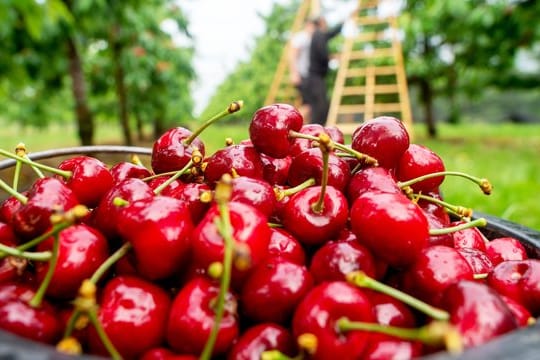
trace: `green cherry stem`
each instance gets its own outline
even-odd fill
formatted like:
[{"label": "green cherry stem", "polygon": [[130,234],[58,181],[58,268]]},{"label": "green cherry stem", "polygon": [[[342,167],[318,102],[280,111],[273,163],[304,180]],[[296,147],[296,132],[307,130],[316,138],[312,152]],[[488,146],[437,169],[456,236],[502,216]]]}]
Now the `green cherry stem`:
[{"label": "green cherry stem", "polygon": [[214,325],[208,338],[204,348],[199,358],[201,360],[207,360],[211,359],[213,350],[217,337],[225,309],[225,301],[226,295],[229,289],[231,278],[234,248],[235,241],[232,236],[232,230],[228,203],[232,189],[231,180],[230,176],[225,175],[217,185],[215,199],[219,207],[220,218],[216,219],[218,230],[223,239],[224,243],[223,271],[220,278],[220,286],[215,308],[215,316]]},{"label": "green cherry stem", "polygon": [[243,100],[235,101],[230,103],[226,109],[216,114],[206,121],[187,138],[183,142],[184,146],[189,146],[204,130],[217,121],[226,116],[233,113],[237,112],[243,108]]},{"label": "green cherry stem", "polygon": [[461,206],[454,205],[428,195],[413,193],[410,197],[414,200],[420,199],[439,205],[443,207],[453,214],[461,218],[470,218],[473,213],[472,209]]},{"label": "green cherry stem", "polygon": [[475,183],[480,187],[484,194],[488,195],[491,194],[493,188],[491,184],[487,179],[483,178],[479,178],[462,172],[452,171],[443,171],[441,172],[436,172],[428,174],[406,181],[402,182],[398,182],[398,186],[401,188],[407,187],[424,180],[442,176],[456,176],[465,178]]},{"label": "green cherry stem", "polygon": [[0,180],[0,189],[4,190],[5,192],[14,197],[21,203],[24,205],[28,202],[28,198],[17,191],[16,190],[1,179]]},{"label": "green cherry stem", "polygon": [[98,335],[104,346],[113,360],[121,360],[122,356],[118,352],[112,343],[104,330],[102,325],[97,316],[97,312],[95,308],[90,308],[87,312],[88,317],[90,321],[95,328]]},{"label": "green cherry stem", "polygon": [[342,317],[335,323],[340,332],[357,331],[364,331],[375,332],[397,337],[401,339],[412,341],[419,341],[427,345],[436,346],[445,345],[448,351],[452,353],[460,353],[462,349],[461,337],[457,330],[449,323],[445,321],[435,321],[418,328],[404,328],[374,323],[356,321],[352,321],[345,317]]},{"label": "green cherry stem", "polygon": [[487,220],[484,218],[479,218],[469,222],[465,222],[465,223],[454,226],[438,229],[430,229],[429,232],[430,235],[442,235],[451,233],[470,228],[477,227],[485,227],[487,224]]},{"label": "green cherry stem", "polygon": [[319,136],[319,141],[318,141],[322,154],[323,163],[322,174],[320,189],[320,194],[318,199],[316,203],[312,205],[312,210],[317,214],[321,214],[324,209],[324,201],[326,193],[326,189],[328,184],[329,160],[329,155],[333,148],[334,143],[326,133],[321,133]]},{"label": "green cherry stem", "polygon": [[52,255],[51,251],[35,252],[28,252],[22,251],[16,248],[10,247],[6,245],[0,243],[0,250],[2,258],[6,256],[11,256],[37,261],[48,261],[51,259]]},{"label": "green cherry stem", "polygon": [[16,160],[28,165],[33,166],[37,168],[63,177],[64,178],[69,179],[72,175],[72,171],[66,171],[39,163],[33,161],[25,157],[22,157],[2,149],[0,149],[0,155]]},{"label": "green cherry stem", "polygon": [[277,200],[280,200],[287,196],[289,196],[293,195],[302,190],[312,186],[316,184],[316,182],[314,178],[310,178],[295,187],[293,187],[285,189],[274,188],[274,191],[276,195]]},{"label": "green cherry stem", "polygon": [[158,195],[159,194],[167,187],[181,176],[184,174],[189,172],[194,163],[192,159],[180,170],[176,171],[174,175],[169,178],[164,182],[154,189],[154,194]]},{"label": "green cherry stem", "polygon": [[132,248],[132,244],[130,242],[126,242],[106,259],[96,270],[91,277],[89,281],[96,285],[104,275],[112,266],[129,252]]},{"label": "green cherry stem", "polygon": [[[374,166],[378,166],[378,161],[374,158],[366,154],[357,151],[343,144],[336,142],[332,141],[334,148],[351,155],[368,165]],[[290,130],[288,135],[293,138],[301,138],[314,141],[319,143],[319,137],[314,136]]]},{"label": "green cherry stem", "polygon": [[261,360],[301,360],[303,359],[303,355],[301,352],[298,356],[292,357],[288,356],[284,354],[278,350],[266,350],[268,351],[264,351],[261,355]]},{"label": "green cherry stem", "polygon": [[434,319],[444,321],[448,320],[450,316],[449,313],[443,310],[432,306],[414,297],[399,290],[389,286],[370,277],[361,271],[356,271],[348,274],[347,277],[348,282],[354,285],[362,288],[366,288],[383,293],[397,299]]},{"label": "green cherry stem", "polygon": [[54,235],[52,250],[48,265],[49,266],[46,274],[38,289],[32,298],[29,302],[29,305],[33,307],[39,307],[44,297],[50,283],[52,279],[56,266],[58,258],[59,242],[59,235],[58,233]]}]

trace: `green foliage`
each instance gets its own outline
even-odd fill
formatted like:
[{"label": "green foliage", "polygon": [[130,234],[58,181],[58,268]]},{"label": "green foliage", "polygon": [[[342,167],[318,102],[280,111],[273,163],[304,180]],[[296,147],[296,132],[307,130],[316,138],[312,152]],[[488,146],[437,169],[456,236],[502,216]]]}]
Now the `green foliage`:
[{"label": "green foliage", "polygon": [[250,59],[239,64],[218,88],[208,103],[200,118],[206,119],[222,110],[233,100],[244,100],[245,108],[238,113],[230,115],[230,121],[250,119],[252,114],[263,105],[266,96],[274,75],[279,59],[289,35],[289,31],[299,2],[295,1],[288,5],[275,4],[267,17],[261,15],[266,24],[266,33],[256,39],[256,47],[252,50]]}]

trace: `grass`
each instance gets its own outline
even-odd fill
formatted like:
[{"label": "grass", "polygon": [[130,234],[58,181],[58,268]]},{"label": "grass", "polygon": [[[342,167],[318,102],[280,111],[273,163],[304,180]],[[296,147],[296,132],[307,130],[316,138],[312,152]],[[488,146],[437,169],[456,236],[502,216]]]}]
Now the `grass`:
[{"label": "grass", "polygon": [[[486,196],[473,184],[461,178],[447,178],[442,187],[443,194],[448,202],[465,206],[528,226],[540,231],[540,125],[489,124],[473,123],[454,126],[446,124],[439,125],[440,135],[436,140],[428,139],[424,134],[425,130],[422,124],[416,124],[414,142],[425,145],[437,152],[444,161],[447,169],[466,172],[476,176],[488,178],[494,186],[493,195]],[[0,135],[0,147],[7,149],[13,148],[20,141],[25,142],[29,150],[33,151],[77,145],[76,130],[70,126],[56,126],[43,131],[28,129],[24,130],[11,126],[3,126]],[[223,146],[225,137],[230,137],[237,142],[247,137],[247,127],[239,125],[219,125],[206,130],[201,137],[205,141],[208,155]],[[115,126],[100,126],[96,137],[101,144],[112,143],[119,144],[120,131]]]}]

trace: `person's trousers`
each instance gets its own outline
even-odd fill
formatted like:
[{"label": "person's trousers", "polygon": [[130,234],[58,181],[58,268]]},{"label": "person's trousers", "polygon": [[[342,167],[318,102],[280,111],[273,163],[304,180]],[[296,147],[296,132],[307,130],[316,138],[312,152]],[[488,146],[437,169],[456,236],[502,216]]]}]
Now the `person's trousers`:
[{"label": "person's trousers", "polygon": [[321,76],[315,75],[310,74],[307,79],[308,93],[309,93],[307,101],[311,108],[311,122],[316,124],[325,125],[328,114],[329,108],[329,100],[327,96],[327,88],[325,79]]}]

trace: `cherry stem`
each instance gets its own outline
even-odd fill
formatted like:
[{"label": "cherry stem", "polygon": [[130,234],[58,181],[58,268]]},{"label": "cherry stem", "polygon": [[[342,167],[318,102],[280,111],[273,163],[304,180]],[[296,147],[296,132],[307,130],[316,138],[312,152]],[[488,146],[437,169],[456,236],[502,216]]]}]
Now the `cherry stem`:
[{"label": "cherry stem", "polygon": [[462,230],[475,227],[485,227],[487,224],[487,220],[484,218],[479,218],[472,221],[461,224],[454,226],[438,229],[430,229],[429,232],[430,235],[443,235],[453,233]]},{"label": "cherry stem", "polygon": [[224,110],[218,113],[206,121],[187,138],[182,142],[185,146],[189,146],[203,131],[218,120],[228,115],[236,112],[243,108],[243,100],[238,100],[240,101],[235,101],[229,104],[229,106]]},{"label": "cherry stem", "polygon": [[5,192],[14,197],[21,203],[24,205],[28,202],[28,198],[17,191],[1,179],[0,180],[0,189],[4,190]]},{"label": "cherry stem", "polygon": [[132,248],[132,244],[130,242],[126,242],[112,254],[98,267],[89,280],[94,284],[97,284],[102,277],[112,266],[129,252]]},{"label": "cherry stem", "polygon": [[458,353],[462,351],[462,347],[461,336],[451,324],[445,321],[435,321],[418,328],[404,328],[380,324],[357,321],[352,321],[345,317],[337,319],[336,326],[340,332],[357,331],[364,331],[375,332],[397,337],[401,339],[412,341],[418,341],[431,346],[436,346],[445,345],[448,351],[454,353]]},{"label": "cherry stem", "polygon": [[316,184],[316,180],[314,178],[310,178],[295,187],[292,187],[282,190],[278,188],[274,188],[274,191],[276,195],[276,198],[279,200],[283,199],[284,197],[293,195],[300,191],[310,187]]},{"label": "cherry stem", "polygon": [[38,289],[32,298],[29,302],[30,306],[35,308],[40,306],[43,299],[51,281],[55,270],[58,258],[59,241],[59,235],[57,232],[54,236],[51,256],[49,260],[47,272]]},{"label": "cherry stem", "polygon": [[[374,158],[366,154],[357,151],[343,144],[336,142],[332,141],[332,145],[334,148],[349,154],[368,165],[374,166],[378,166],[378,161]],[[314,136],[307,134],[305,134],[291,130],[289,130],[289,137],[296,138],[300,138],[318,142],[320,141],[319,137]]]},{"label": "cherry stem", "polygon": [[434,197],[422,194],[412,194],[410,197],[415,200],[421,199],[438,205],[443,207],[453,214],[461,218],[470,218],[473,213],[472,209],[461,206],[454,205]]},{"label": "cherry stem", "polygon": [[212,356],[213,350],[217,337],[225,309],[225,299],[230,285],[232,269],[234,246],[235,241],[232,236],[232,232],[229,208],[228,203],[232,189],[231,180],[230,176],[225,175],[217,185],[215,199],[217,201],[220,217],[217,221],[217,228],[224,241],[223,271],[221,275],[219,292],[216,303],[214,324],[203,350],[199,358],[201,360],[209,360]]},{"label": "cherry stem", "polygon": [[319,136],[319,146],[321,150],[323,162],[321,183],[320,188],[320,194],[318,199],[316,203],[312,205],[312,210],[317,214],[321,214],[324,209],[324,201],[326,193],[326,189],[328,184],[329,160],[329,155],[333,148],[332,147],[334,144],[330,138],[326,133],[321,133]]},{"label": "cherry stem", "polygon": [[0,250],[2,258],[6,256],[12,256],[25,259],[37,261],[49,261],[53,255],[50,251],[36,252],[26,252],[0,243]]},{"label": "cherry stem", "polygon": [[298,356],[292,357],[291,357],[285,354],[278,350],[268,350],[263,352],[262,351],[260,359],[263,360],[303,360],[303,356],[301,352]]},{"label": "cherry stem", "polygon": [[431,173],[406,181],[402,182],[398,182],[398,186],[401,188],[407,187],[424,180],[442,176],[456,176],[465,178],[475,183],[480,187],[484,194],[490,195],[493,188],[491,184],[487,179],[483,178],[479,178],[462,172],[450,171],[444,171],[438,172]]},{"label": "cherry stem", "polygon": [[448,312],[428,304],[414,297],[399,290],[389,286],[370,277],[362,271],[356,271],[347,274],[347,280],[351,283],[359,287],[366,288],[383,293],[401,301],[406,304],[437,320],[445,321],[449,319],[450,316]]},{"label": "cherry stem", "polygon": [[96,310],[97,309],[93,308],[88,310],[87,314],[91,323],[93,324],[99,337],[112,359],[117,360],[121,360],[122,357],[115,348],[104,330],[102,325],[97,316]]},{"label": "cherry stem", "polygon": [[28,158],[19,156],[2,149],[0,149],[0,155],[19,161],[22,163],[35,167],[42,170],[47,171],[60,176],[68,180],[72,175],[72,171],[66,171],[39,163],[33,161]]},{"label": "cherry stem", "polygon": [[191,159],[183,168],[175,172],[174,175],[169,178],[164,182],[154,189],[154,194],[158,195],[167,187],[181,176],[188,172],[193,165],[194,163]]}]

